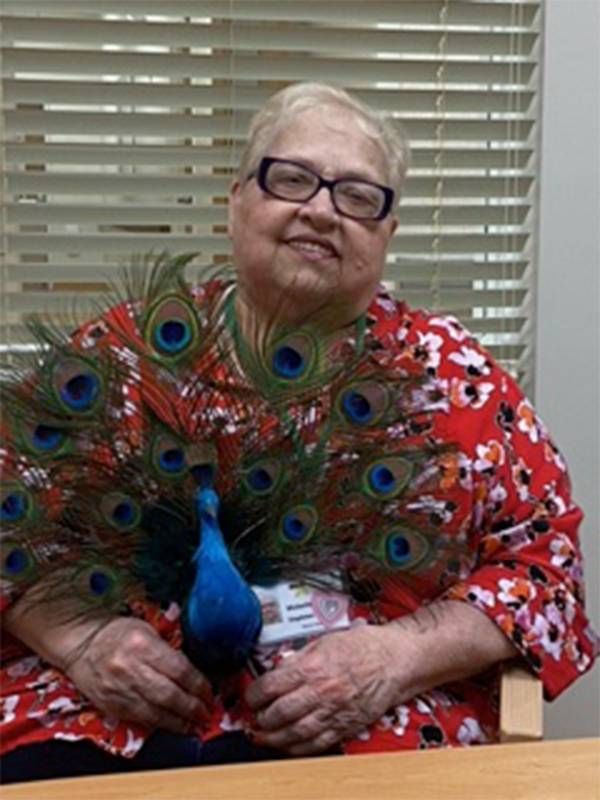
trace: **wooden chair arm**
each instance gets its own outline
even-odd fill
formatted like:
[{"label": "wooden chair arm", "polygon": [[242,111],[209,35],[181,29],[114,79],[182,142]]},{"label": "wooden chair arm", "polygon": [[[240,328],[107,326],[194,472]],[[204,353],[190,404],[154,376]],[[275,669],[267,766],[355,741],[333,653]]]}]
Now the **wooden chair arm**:
[{"label": "wooden chair arm", "polygon": [[541,681],[523,666],[517,663],[511,663],[504,666],[501,679],[500,706],[500,741],[504,743],[537,740],[541,739],[543,735],[543,698]]}]

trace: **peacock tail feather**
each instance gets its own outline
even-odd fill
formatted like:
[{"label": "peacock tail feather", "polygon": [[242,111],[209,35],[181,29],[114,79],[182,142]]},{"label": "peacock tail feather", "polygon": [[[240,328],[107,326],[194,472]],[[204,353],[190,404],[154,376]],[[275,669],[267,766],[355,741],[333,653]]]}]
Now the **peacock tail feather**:
[{"label": "peacock tail feather", "polygon": [[[410,364],[390,365],[368,328],[355,327],[331,336],[319,336],[313,320],[304,320],[293,330],[275,322],[244,341],[234,321],[235,286],[229,271],[207,269],[197,289],[187,285],[183,274],[194,255],[162,256],[133,264],[109,295],[97,316],[69,337],[37,320],[30,325],[38,350],[15,366],[14,379],[0,388],[3,413],[1,428],[1,577],[19,595],[33,587],[35,601],[77,598],[70,614],[95,616],[129,612],[139,601],[181,606],[187,652],[206,669],[221,670],[226,659],[239,666],[261,630],[249,584],[298,579],[325,586],[337,575],[355,599],[375,605],[384,585],[413,586],[459,572],[467,555],[461,538],[444,538],[435,519],[419,508],[418,498],[438,492],[453,450],[431,440],[428,407],[436,401],[436,390]],[[249,615],[243,636],[236,626],[242,608]],[[227,636],[227,626],[244,640],[234,648]],[[209,625],[218,597],[219,625]]]}]

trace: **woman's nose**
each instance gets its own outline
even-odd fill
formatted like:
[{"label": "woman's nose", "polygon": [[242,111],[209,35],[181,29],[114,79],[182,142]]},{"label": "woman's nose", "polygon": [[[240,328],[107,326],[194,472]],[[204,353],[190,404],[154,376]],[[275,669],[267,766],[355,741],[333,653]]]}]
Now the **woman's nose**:
[{"label": "woman's nose", "polygon": [[333,203],[333,199],[330,190],[323,185],[320,190],[310,199],[301,204],[298,214],[303,218],[312,220],[313,224],[319,227],[330,227],[336,224],[339,219],[339,215]]}]

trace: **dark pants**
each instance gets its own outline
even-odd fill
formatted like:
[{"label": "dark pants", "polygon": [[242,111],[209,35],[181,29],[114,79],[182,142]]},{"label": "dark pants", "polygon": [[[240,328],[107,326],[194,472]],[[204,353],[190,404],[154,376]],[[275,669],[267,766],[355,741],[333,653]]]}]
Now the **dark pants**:
[{"label": "dark pants", "polygon": [[282,753],[269,748],[254,746],[242,732],[235,732],[222,736],[203,744],[197,738],[159,731],[150,737],[138,754],[132,759],[111,755],[88,741],[70,742],[52,740],[18,748],[2,757],[0,767],[1,783],[137,771],[266,760],[284,757]]}]

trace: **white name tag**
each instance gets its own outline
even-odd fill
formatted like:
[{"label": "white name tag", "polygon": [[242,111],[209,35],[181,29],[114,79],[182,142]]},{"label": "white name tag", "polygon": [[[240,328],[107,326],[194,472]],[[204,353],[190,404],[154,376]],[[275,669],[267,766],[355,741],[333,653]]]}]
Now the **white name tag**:
[{"label": "white name tag", "polygon": [[325,592],[310,586],[296,582],[281,582],[267,588],[256,586],[252,587],[262,606],[263,626],[258,645],[269,645],[332,631],[345,629],[350,626],[350,620],[348,615],[349,599],[345,594],[329,591]]}]

